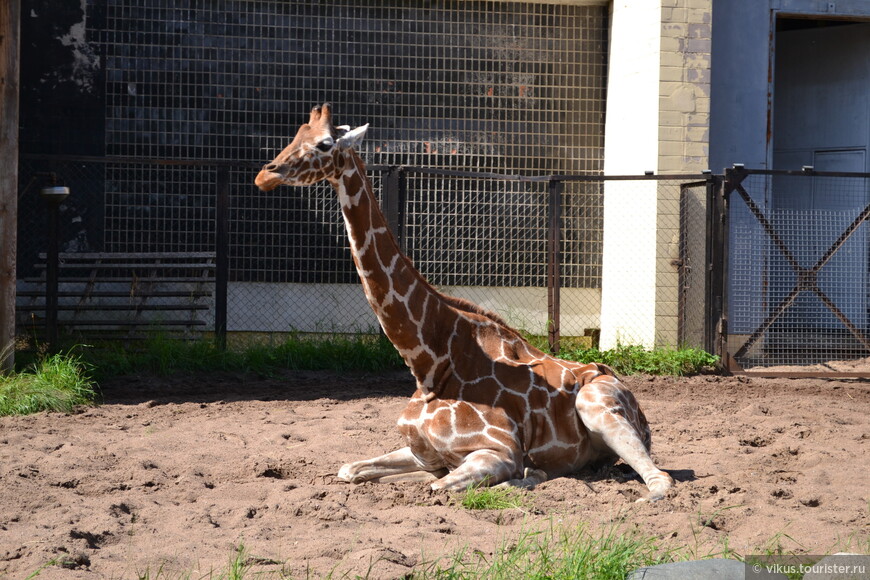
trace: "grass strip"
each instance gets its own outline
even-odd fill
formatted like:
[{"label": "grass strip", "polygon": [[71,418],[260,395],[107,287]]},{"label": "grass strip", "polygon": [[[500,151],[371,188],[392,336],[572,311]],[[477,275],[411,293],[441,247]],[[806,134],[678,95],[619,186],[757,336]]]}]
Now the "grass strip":
[{"label": "grass strip", "polygon": [[72,412],[77,405],[92,404],[97,398],[97,393],[93,382],[89,376],[89,367],[80,357],[68,352],[43,357],[23,371],[0,376],[0,416],[11,415],[25,415],[42,411]]}]

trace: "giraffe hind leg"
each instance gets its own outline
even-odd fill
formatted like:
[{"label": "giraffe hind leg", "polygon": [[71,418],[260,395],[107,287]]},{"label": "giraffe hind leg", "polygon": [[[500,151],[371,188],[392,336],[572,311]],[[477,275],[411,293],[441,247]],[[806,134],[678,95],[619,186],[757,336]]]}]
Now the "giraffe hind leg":
[{"label": "giraffe hind leg", "polygon": [[633,395],[615,377],[601,376],[581,388],[576,403],[578,414],[590,433],[593,444],[603,456],[616,454],[639,474],[649,489],[649,493],[645,499],[655,501],[663,498],[673,485],[673,480],[670,475],[656,467],[650,455],[650,435],[648,426]]}]

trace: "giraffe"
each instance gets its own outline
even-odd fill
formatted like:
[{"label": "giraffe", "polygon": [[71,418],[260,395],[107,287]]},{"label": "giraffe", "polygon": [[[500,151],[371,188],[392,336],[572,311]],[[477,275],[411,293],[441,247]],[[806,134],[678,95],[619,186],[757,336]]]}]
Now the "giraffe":
[{"label": "giraffe", "polygon": [[362,160],[355,150],[369,127],[333,126],[330,103],[312,108],[308,123],[301,126],[292,142],[258,173],[254,183],[265,192],[284,184],[304,187],[326,179],[336,191],[350,244],[351,253],[367,299],[385,333],[400,354],[416,381],[416,390],[397,422],[407,446],[384,455],[343,465],[337,475],[340,480],[354,483],[408,480],[429,481],[433,490],[461,490],[472,484],[506,485],[530,488],[553,477],[569,474],[588,464],[623,460],[641,476],[650,492],[643,499],[660,500],[673,485],[672,477],[655,466],[649,454],[651,439],[649,425],[634,396],[606,365],[563,361],[534,348],[497,315],[467,301],[438,292],[401,251],[376,200]]}]

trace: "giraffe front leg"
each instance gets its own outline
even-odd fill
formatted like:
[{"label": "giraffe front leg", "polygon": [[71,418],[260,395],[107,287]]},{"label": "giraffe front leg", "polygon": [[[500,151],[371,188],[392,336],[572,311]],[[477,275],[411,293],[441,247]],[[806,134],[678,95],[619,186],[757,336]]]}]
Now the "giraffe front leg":
[{"label": "giraffe front leg", "polygon": [[[337,475],[339,479],[352,483],[361,483],[367,481],[385,481],[388,477],[392,481],[405,479],[414,480],[431,480],[441,474],[441,469],[435,466],[428,466],[416,457],[408,446],[378,457],[346,464],[341,467]],[[405,474],[407,478],[397,477]]]},{"label": "giraffe front leg", "polygon": [[592,436],[593,447],[597,447],[599,452],[606,455],[615,454],[621,458],[638,473],[649,489],[649,495],[639,501],[656,501],[663,498],[674,483],[670,475],[656,467],[649,453],[650,443],[649,428],[633,395],[614,377],[601,377],[583,386],[578,395],[576,405],[578,413]]},{"label": "giraffe front leg", "polygon": [[483,449],[470,452],[458,467],[443,477],[432,483],[431,488],[436,491],[443,490],[461,491],[473,485],[481,484],[491,486],[510,480],[517,472],[517,462],[503,453],[488,449]]}]

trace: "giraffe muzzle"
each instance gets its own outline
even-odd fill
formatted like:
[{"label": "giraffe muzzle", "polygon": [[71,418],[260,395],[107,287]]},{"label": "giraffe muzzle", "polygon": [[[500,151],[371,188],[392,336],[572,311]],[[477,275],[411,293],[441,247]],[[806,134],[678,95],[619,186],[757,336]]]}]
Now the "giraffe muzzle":
[{"label": "giraffe muzzle", "polygon": [[286,178],[286,173],[288,169],[287,165],[280,165],[275,163],[271,163],[264,166],[255,179],[255,184],[260,190],[265,192],[273,190],[284,183]]}]

